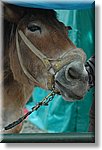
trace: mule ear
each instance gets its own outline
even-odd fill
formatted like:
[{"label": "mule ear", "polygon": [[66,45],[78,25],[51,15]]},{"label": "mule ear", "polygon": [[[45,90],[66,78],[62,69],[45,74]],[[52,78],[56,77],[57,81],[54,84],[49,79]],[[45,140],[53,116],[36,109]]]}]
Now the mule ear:
[{"label": "mule ear", "polygon": [[71,26],[67,26],[66,29],[68,30],[72,30],[72,27]]},{"label": "mule ear", "polygon": [[4,16],[5,20],[15,23],[17,23],[20,19],[22,17],[23,13],[19,8],[18,6],[13,5],[4,3]]}]

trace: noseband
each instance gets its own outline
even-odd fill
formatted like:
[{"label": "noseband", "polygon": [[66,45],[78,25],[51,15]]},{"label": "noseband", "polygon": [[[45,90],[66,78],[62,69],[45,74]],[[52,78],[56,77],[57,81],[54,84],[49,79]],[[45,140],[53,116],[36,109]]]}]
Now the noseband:
[{"label": "noseband", "polygon": [[33,82],[39,85],[41,85],[30,73],[24,65],[24,63],[21,55],[20,48],[19,40],[18,36],[20,36],[23,41],[27,47],[28,47],[30,51],[40,59],[44,65],[48,73],[48,77],[47,81],[48,81],[47,85],[48,89],[52,90],[55,84],[54,78],[56,73],[64,66],[70,63],[75,60],[79,60],[83,62],[84,64],[86,57],[86,56],[84,52],[83,53],[82,49],[78,48],[71,48],[56,59],[46,57],[42,52],[35,47],[32,43],[21,30],[17,30],[16,33],[16,43],[17,53],[20,65],[24,73],[27,77],[28,78]]}]

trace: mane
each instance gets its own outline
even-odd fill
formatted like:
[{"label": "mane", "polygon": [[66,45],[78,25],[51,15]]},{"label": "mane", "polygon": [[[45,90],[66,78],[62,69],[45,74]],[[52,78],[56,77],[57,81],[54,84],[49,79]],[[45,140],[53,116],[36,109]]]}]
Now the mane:
[{"label": "mane", "polygon": [[[6,20],[4,20],[4,32],[3,33],[4,33],[3,38],[4,38],[4,49],[6,50],[6,48],[8,48],[10,45],[13,38],[14,38],[15,32],[16,31],[16,24],[12,23]],[[5,51],[4,52],[5,52]]]},{"label": "mane", "polygon": [[13,29],[14,31],[14,24],[5,20],[4,21],[3,25],[4,24],[3,28],[4,26],[3,37],[4,40],[3,41],[4,54],[2,55],[4,55],[3,59],[4,57],[3,64],[4,62],[3,68],[3,70],[4,74],[3,72],[4,76],[4,85],[8,85],[12,79],[14,77],[12,76],[11,75],[12,72],[10,68],[9,52],[9,47],[14,36],[15,35]]}]

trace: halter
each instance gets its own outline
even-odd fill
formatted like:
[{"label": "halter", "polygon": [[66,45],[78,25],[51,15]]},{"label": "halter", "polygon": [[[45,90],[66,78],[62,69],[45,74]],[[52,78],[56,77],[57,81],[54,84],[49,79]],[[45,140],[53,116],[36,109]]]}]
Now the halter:
[{"label": "halter", "polygon": [[55,84],[54,78],[56,73],[57,72],[64,66],[68,64],[76,59],[81,60],[79,61],[85,62],[86,56],[84,52],[83,53],[82,49],[78,48],[71,48],[58,58],[56,59],[46,57],[40,50],[35,47],[32,43],[21,30],[17,30],[19,31],[16,31],[16,43],[17,53],[20,65],[24,73],[27,77],[28,78],[35,83],[39,85],[41,85],[30,73],[24,65],[24,62],[23,62],[20,50],[20,48],[18,36],[20,36],[23,41],[27,47],[28,47],[30,51],[40,59],[44,65],[48,73],[47,85],[48,89],[52,90]]},{"label": "halter", "polygon": [[8,130],[13,128],[25,120],[30,114],[38,109],[42,106],[44,105],[46,106],[54,97],[56,92],[54,88],[55,83],[54,78],[56,73],[64,66],[70,63],[76,59],[77,59],[83,62],[84,63],[86,59],[86,55],[85,54],[80,48],[76,48],[74,49],[72,48],[67,51],[60,56],[59,58],[55,59],[46,57],[46,56],[37,49],[25,35],[21,30],[18,30],[18,33],[16,30],[16,45],[18,58],[22,69],[24,73],[27,77],[28,78],[35,83],[40,84],[28,71],[26,67],[24,65],[21,55],[20,51],[20,47],[19,43],[18,36],[19,35],[25,44],[31,51],[34,54],[42,61],[48,72],[48,89],[50,89],[53,91],[35,106],[31,108],[33,109],[27,113],[23,116],[21,117],[17,120],[4,127],[1,131],[3,131]]}]

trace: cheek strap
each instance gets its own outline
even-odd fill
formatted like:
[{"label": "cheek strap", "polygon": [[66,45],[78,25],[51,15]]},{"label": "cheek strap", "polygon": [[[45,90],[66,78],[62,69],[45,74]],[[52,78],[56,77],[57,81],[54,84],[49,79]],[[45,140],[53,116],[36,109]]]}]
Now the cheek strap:
[{"label": "cheek strap", "polygon": [[16,43],[17,53],[20,65],[24,73],[30,80],[38,85],[41,85],[41,83],[34,78],[27,69],[24,65],[24,63],[20,52],[20,48],[18,36],[19,35],[25,44],[34,55],[35,55],[41,60],[45,67],[48,72],[48,77],[47,82],[48,80],[47,86],[49,90],[53,89],[55,83],[54,82],[54,77],[55,75],[63,66],[68,64],[75,60],[79,60],[83,62],[85,62],[86,58],[86,56],[84,52],[83,53],[82,49],[78,48],[73,48],[75,49],[72,48],[67,51],[60,56],[59,58],[55,59],[46,57],[41,51],[36,48],[33,44],[26,36],[21,30],[17,30],[19,31],[16,31]]}]

